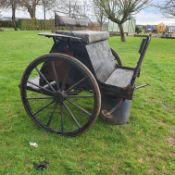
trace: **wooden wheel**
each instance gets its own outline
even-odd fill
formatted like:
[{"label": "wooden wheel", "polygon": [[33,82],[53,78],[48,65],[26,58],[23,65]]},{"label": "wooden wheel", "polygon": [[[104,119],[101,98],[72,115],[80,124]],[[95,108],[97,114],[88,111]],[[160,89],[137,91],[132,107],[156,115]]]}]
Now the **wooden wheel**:
[{"label": "wooden wheel", "polygon": [[120,58],[118,53],[112,48],[111,49],[112,54],[114,57],[117,65],[122,66],[122,62]]},{"label": "wooden wheel", "polygon": [[25,71],[21,81],[21,96],[24,107],[29,116],[33,119],[36,124],[44,128],[49,131],[54,132],[61,135],[68,136],[76,136],[83,132],[92,125],[95,120],[99,114],[101,106],[101,97],[99,88],[97,83],[93,75],[86,66],[76,59],[70,56],[62,54],[55,53],[42,56],[37,59],[30,64]]}]

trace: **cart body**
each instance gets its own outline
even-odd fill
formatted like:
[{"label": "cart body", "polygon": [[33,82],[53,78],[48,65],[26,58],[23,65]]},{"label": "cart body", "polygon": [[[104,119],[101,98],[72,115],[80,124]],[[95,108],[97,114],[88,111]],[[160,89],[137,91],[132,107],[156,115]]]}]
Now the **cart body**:
[{"label": "cart body", "polygon": [[[69,32],[65,31],[59,31],[55,33],[42,33],[38,34],[49,38],[53,38],[54,44],[49,54],[40,57],[32,62],[26,69],[22,78],[20,87],[22,100],[26,111],[31,118],[40,126],[51,132],[55,132],[61,135],[70,136],[75,136],[80,134],[92,125],[98,116],[99,114],[104,120],[113,124],[122,124],[128,122],[131,104],[131,102],[135,88],[135,79],[140,76],[142,62],[151,39],[150,36],[143,40],[139,50],[140,56],[135,68],[126,67],[122,66],[121,61],[117,53],[111,49],[108,43],[109,36],[108,32],[90,31],[86,30],[84,31],[73,31]],[[61,127],[58,129],[58,125]]]}]

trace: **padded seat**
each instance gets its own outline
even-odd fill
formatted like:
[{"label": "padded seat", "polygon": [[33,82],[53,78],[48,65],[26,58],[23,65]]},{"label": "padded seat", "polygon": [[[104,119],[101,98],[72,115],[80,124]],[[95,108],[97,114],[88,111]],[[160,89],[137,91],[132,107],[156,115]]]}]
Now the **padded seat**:
[{"label": "padded seat", "polygon": [[69,17],[56,15],[55,18],[55,22],[56,26],[74,26],[83,27],[87,27],[88,25],[88,20],[84,18],[78,18],[74,19],[76,18],[71,18]]},{"label": "padded seat", "polygon": [[114,86],[121,88],[125,88],[129,85],[130,85],[132,79],[134,74],[134,70],[127,69],[123,68],[117,68],[109,77],[105,83],[106,84]]},{"label": "padded seat", "polygon": [[83,30],[81,31],[71,31],[73,32],[67,31],[57,31],[56,33],[58,34],[67,35],[75,37],[81,38],[82,40],[85,44],[89,44],[101,41],[107,40],[109,38],[109,34],[108,32],[98,31]]}]

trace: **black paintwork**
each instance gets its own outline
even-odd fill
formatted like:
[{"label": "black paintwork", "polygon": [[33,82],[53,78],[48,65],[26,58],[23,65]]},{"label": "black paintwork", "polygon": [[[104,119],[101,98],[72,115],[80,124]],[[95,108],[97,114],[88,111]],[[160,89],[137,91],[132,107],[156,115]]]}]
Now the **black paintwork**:
[{"label": "black paintwork", "polygon": [[[108,45],[107,46],[107,41],[101,41],[94,43],[89,44],[81,42],[81,40],[74,37],[73,36],[68,38],[67,37],[55,36],[56,37],[52,36],[49,37],[53,37],[54,43],[54,44],[50,52],[51,53],[62,53],[70,55],[81,61],[84,65],[86,65],[93,74],[95,77],[98,83],[102,93],[115,97],[127,99],[132,99],[133,94],[135,87],[135,81],[138,76],[139,76],[141,69],[141,67],[146,51],[151,40],[151,38],[149,35],[145,40],[144,38],[142,42],[139,50],[140,56],[136,67],[134,68],[127,67],[121,66],[117,66],[114,61],[114,56],[112,56],[112,53]],[[126,77],[126,72],[129,70],[133,71],[132,76],[130,79],[130,83],[125,87],[120,87],[121,82],[119,81],[125,81],[126,78],[128,82],[128,77]],[[115,76],[113,76],[113,74],[118,67],[123,70],[121,76],[119,80],[115,80]],[[107,80],[111,77],[110,76],[114,77],[113,81],[117,82],[116,84],[114,83],[107,84]]]}]

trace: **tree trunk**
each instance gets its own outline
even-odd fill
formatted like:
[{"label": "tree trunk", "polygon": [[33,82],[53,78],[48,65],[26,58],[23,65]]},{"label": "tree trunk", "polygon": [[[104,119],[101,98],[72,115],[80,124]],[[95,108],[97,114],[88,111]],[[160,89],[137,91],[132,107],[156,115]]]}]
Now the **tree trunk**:
[{"label": "tree trunk", "polygon": [[35,8],[32,8],[28,9],[28,11],[30,15],[31,19],[36,19],[36,9]]},{"label": "tree trunk", "polygon": [[69,1],[69,11],[68,9],[69,17],[71,17],[72,16],[71,12],[72,8],[71,10],[71,4],[70,0]]},{"label": "tree trunk", "polygon": [[15,31],[17,31],[16,17],[16,4],[15,0],[12,4],[12,21],[14,28]]},{"label": "tree trunk", "polygon": [[46,5],[44,3],[43,7],[44,17],[44,29],[46,29],[46,13],[47,9],[46,11]]},{"label": "tree trunk", "polygon": [[37,19],[36,18],[35,10],[33,8],[31,18],[33,19]]},{"label": "tree trunk", "polygon": [[44,15],[44,21],[46,21],[46,8],[44,6],[44,11],[43,9]]},{"label": "tree trunk", "polygon": [[103,29],[103,16],[101,16],[100,21],[101,32]]},{"label": "tree trunk", "polygon": [[100,24],[100,30],[103,31],[103,24]]},{"label": "tree trunk", "polygon": [[125,33],[124,34],[123,24],[118,24],[120,32],[121,37],[121,41],[124,42],[126,42]]}]

